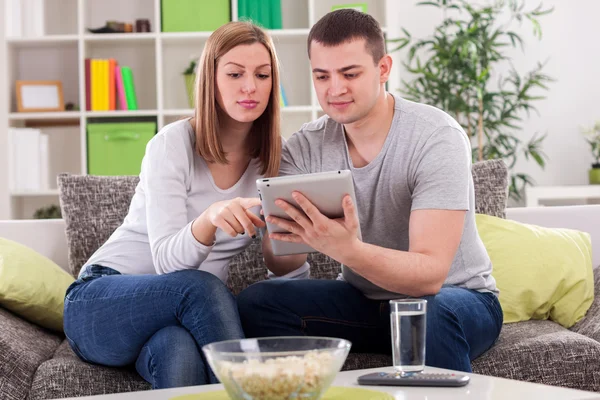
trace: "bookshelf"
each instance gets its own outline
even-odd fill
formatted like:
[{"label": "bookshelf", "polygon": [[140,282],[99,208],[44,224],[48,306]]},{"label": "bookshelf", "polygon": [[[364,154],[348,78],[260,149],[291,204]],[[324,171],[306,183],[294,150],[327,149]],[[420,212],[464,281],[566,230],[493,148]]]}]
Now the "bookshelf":
[{"label": "bookshelf", "polygon": [[[156,121],[158,129],[174,121],[193,114],[187,102],[183,72],[192,58],[198,58],[211,32],[161,32],[161,0],[36,0],[44,2],[45,35],[38,37],[4,37],[5,60],[0,61],[0,73],[4,68],[7,85],[8,111],[4,122],[0,112],[0,124],[9,127],[38,127],[49,135],[49,171],[51,176],[64,172],[87,174],[87,157],[86,124],[104,119],[112,121],[128,117],[150,117]],[[322,115],[312,84],[310,69],[306,53],[306,40],[311,26],[335,5],[355,2],[335,0],[281,0],[283,29],[269,31],[273,38],[281,65],[281,78],[288,100],[288,106],[282,109],[282,135],[287,138],[304,123]],[[134,111],[85,111],[85,58],[114,58],[122,65],[130,66],[134,75],[139,109]],[[16,113],[15,81],[20,79],[29,80],[60,80],[63,85],[65,103],[71,102],[80,108],[76,111],[37,113]],[[15,219],[31,218],[35,209],[45,205],[58,204],[58,194],[55,181],[51,180],[49,189],[37,192],[19,192],[0,189],[0,196],[8,196],[9,217]],[[91,34],[86,29],[103,26],[107,20],[127,21],[131,22],[143,17],[150,21],[151,33]],[[385,31],[387,3],[394,0],[367,0],[368,12],[379,20]],[[231,19],[237,20],[237,0],[231,0]],[[8,136],[7,128],[0,133]]]}]

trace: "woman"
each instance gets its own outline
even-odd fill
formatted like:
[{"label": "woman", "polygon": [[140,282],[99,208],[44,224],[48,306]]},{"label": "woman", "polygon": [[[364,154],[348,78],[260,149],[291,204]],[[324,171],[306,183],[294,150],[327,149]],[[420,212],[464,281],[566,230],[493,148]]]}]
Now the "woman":
[{"label": "woman", "polygon": [[278,64],[272,41],[263,30],[247,22],[232,22],[217,29],[208,40],[200,60],[196,88],[195,117],[166,125],[148,144],[142,166],[139,183],[124,222],[88,261],[74,284],[66,292],[63,328],[71,346],[82,360],[108,366],[124,366],[134,364],[140,375],[156,389],[218,382],[202,355],[201,347],[207,343],[244,337],[235,300],[224,284],[230,259],[244,249],[256,235],[256,228],[265,226],[254,208],[260,205],[255,184],[257,178],[277,175],[281,151],[279,128],[279,87]]}]

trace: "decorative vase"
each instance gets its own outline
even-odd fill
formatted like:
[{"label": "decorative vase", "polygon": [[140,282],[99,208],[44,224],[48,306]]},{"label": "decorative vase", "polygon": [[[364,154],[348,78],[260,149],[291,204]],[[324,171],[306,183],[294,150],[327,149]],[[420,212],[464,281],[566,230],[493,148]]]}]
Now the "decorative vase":
[{"label": "decorative vase", "polygon": [[589,183],[592,184],[600,184],[600,167],[596,168],[593,168],[589,170]]},{"label": "decorative vase", "polygon": [[195,74],[184,74],[185,83],[188,100],[189,107],[193,109],[195,107],[194,103],[195,91],[195,78],[196,78]]}]

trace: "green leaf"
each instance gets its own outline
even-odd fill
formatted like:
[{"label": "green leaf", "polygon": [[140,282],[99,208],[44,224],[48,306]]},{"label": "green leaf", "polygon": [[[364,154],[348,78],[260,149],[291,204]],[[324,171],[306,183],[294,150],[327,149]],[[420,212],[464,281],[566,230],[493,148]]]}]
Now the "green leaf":
[{"label": "green leaf", "polygon": [[434,6],[438,8],[440,8],[440,4],[430,1],[425,1],[421,2],[418,2],[417,5],[419,6],[423,6],[427,5],[430,6]]}]

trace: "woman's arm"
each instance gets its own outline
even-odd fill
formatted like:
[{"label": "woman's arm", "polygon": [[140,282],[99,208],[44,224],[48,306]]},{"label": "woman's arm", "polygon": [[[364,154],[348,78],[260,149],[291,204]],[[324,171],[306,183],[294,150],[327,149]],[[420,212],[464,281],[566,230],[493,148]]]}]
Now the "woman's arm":
[{"label": "woman's arm", "polygon": [[270,239],[266,230],[262,240],[262,248],[264,260],[268,270],[272,272],[273,275],[278,276],[285,276],[297,270],[305,264],[307,260],[307,254],[300,254],[284,256],[277,256],[273,254]]}]

